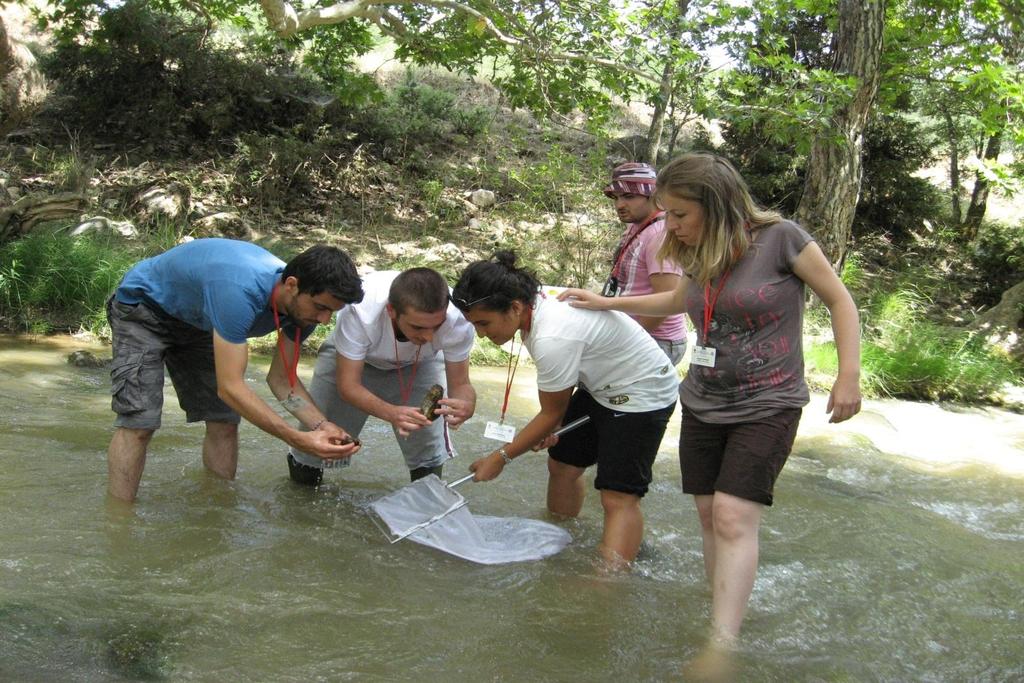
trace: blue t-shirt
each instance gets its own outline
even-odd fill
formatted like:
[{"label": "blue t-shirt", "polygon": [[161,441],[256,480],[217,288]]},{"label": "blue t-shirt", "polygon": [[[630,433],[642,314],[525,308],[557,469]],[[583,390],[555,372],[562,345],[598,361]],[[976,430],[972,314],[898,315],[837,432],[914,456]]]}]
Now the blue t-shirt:
[{"label": "blue t-shirt", "polygon": [[[229,343],[244,343],[247,338],[265,335],[275,330],[274,316],[270,304],[271,293],[286,264],[268,251],[251,243],[229,239],[209,238],[193,240],[138,263],[126,274],[116,291],[116,300],[129,304],[144,302],[161,310],[168,315],[203,330],[214,330]],[[290,338],[294,338],[295,323],[279,309],[282,332]],[[303,339],[313,332],[315,325],[302,330]]]}]

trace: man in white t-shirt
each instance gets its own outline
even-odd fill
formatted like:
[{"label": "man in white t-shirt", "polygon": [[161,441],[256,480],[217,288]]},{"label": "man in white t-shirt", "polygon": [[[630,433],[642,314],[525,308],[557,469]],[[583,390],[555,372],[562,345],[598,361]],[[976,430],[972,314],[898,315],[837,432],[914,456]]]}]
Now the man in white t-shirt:
[{"label": "man in white t-shirt", "polygon": [[[476,393],[469,380],[469,358],[475,330],[450,302],[448,284],[440,274],[428,268],[415,268],[399,273],[392,271],[371,273],[363,278],[364,301],[346,307],[339,313],[335,328],[321,347],[308,392],[329,420],[354,436],[358,436],[370,415],[391,424],[413,480],[432,474],[440,475],[444,461],[456,455],[447,428],[460,425],[475,413]],[[290,475],[294,481],[315,486],[322,480],[324,460],[290,448],[288,459]],[[436,412],[442,419],[430,420],[419,410],[426,394],[435,383],[447,388]]]}]

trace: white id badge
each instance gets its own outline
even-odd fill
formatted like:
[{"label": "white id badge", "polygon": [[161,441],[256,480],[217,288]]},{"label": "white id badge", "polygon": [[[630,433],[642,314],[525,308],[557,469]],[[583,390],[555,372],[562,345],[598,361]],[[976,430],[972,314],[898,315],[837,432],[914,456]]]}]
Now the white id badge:
[{"label": "white id badge", "polygon": [[511,425],[507,425],[491,421],[486,423],[484,437],[506,443],[512,442],[515,435],[515,428]]},{"label": "white id badge", "polygon": [[700,366],[711,367],[715,367],[716,351],[715,347],[698,346],[694,346],[691,357],[691,364]]}]

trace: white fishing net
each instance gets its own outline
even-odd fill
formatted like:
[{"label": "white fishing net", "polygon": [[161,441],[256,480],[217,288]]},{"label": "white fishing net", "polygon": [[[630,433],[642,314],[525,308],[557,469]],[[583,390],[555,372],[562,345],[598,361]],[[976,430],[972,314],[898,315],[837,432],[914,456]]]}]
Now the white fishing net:
[{"label": "white fishing net", "polygon": [[571,541],[570,533],[552,524],[532,519],[474,516],[467,507],[465,499],[434,475],[430,475],[372,503],[372,508],[392,542],[403,537],[479,564],[499,564],[543,559],[559,552]]}]

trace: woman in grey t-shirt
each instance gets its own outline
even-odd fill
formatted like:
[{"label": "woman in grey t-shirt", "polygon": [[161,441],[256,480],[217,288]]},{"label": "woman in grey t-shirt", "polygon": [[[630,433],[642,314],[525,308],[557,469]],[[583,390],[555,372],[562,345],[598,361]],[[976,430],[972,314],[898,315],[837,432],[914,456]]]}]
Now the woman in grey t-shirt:
[{"label": "woman in grey t-shirt", "polygon": [[570,289],[560,296],[580,308],[620,310],[631,314],[660,315],[687,311],[698,333],[689,369],[679,391],[683,408],[680,449],[684,493],[693,494],[702,527],[705,570],[712,589],[712,635],[709,647],[692,665],[698,669],[727,663],[726,654],[737,637],[753,586],[758,562],[758,531],[763,507],[772,504],[773,485],[790,452],[803,406],[808,402],[801,342],[805,284],[809,286],[830,311],[840,367],[828,401],[831,423],[844,421],[860,411],[858,314],[852,298],[811,236],[797,225],[755,204],[742,177],[725,159],[710,154],[686,154],[671,161],[657,176],[657,199],[666,213],[666,238],[659,255],[679,262],[686,274],[676,291],[629,298],[605,298],[584,290]]}]

